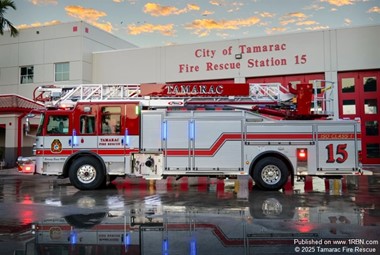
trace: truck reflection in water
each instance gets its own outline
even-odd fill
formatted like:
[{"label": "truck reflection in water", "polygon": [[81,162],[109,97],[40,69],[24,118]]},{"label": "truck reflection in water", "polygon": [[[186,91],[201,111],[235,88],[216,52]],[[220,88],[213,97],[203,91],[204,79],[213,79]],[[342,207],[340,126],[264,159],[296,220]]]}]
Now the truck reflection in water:
[{"label": "truck reflection in water", "polygon": [[[229,199],[229,195],[236,196],[240,191],[223,192],[212,198],[208,192],[176,192],[164,193],[162,201],[156,193],[134,204],[125,189],[119,186],[117,192],[125,195],[124,200],[132,201],[122,209],[114,207],[107,211],[96,212],[89,214],[76,214],[57,219],[51,219],[34,223],[32,227],[35,238],[33,243],[28,244],[28,254],[76,254],[80,255],[99,254],[111,255],[116,254],[194,254],[291,254],[308,244],[315,249],[311,253],[325,253],[330,249],[342,247],[342,243],[337,244],[336,241],[346,242],[345,247],[354,248],[358,246],[348,240],[374,240],[380,228],[364,220],[365,214],[372,210],[368,205],[362,205],[349,195],[339,196],[320,192],[293,194],[286,194],[286,192],[265,192],[257,191],[245,192],[250,195],[241,200]],[[374,242],[370,245],[365,245],[360,247],[380,250],[379,243]],[[83,199],[85,193],[87,201],[91,200],[87,193],[79,192],[72,197]],[[202,200],[202,194],[206,194],[202,203],[193,203]]]}]

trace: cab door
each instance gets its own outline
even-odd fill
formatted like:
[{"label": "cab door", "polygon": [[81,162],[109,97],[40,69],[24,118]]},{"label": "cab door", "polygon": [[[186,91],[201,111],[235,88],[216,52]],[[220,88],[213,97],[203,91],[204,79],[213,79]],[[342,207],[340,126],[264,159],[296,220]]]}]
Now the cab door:
[{"label": "cab door", "polygon": [[97,116],[98,121],[97,126],[97,142],[98,154],[103,160],[107,168],[107,173],[112,175],[124,174],[125,170],[125,152],[124,133],[122,133],[121,126],[122,116],[125,115],[124,111],[125,109],[123,104],[112,102],[108,103],[99,105]]},{"label": "cab door", "polygon": [[69,114],[65,113],[58,112],[51,112],[47,113],[45,117],[44,130],[44,136],[43,134],[42,143],[37,144],[37,150],[42,151],[43,171],[46,171],[50,174],[61,174],[63,165],[67,157],[73,153],[72,125],[72,121]]},{"label": "cab door", "polygon": [[124,162],[125,174],[131,174],[131,154],[139,151],[140,145],[140,106],[138,102],[131,102],[126,104],[122,107],[124,107],[120,129],[120,131],[122,136],[121,140],[124,147]]}]

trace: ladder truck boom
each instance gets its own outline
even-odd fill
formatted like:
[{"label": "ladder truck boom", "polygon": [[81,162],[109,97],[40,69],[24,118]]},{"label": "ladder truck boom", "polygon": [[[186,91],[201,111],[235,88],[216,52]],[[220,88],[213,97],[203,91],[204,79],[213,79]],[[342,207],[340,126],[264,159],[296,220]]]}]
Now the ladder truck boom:
[{"label": "ladder truck boom", "polygon": [[[289,93],[285,87],[278,83],[266,83],[258,84],[222,84],[218,85],[202,84],[83,84],[74,86],[56,85],[51,85],[39,87],[34,91],[34,100],[45,103],[46,107],[56,107],[68,101],[105,100],[122,100],[141,101],[143,105],[155,107],[169,107],[174,106],[178,103],[189,104],[278,104],[292,99],[293,95]],[[158,102],[166,100],[167,104]]]},{"label": "ladder truck boom", "polygon": [[[40,86],[34,92],[34,100],[40,102],[44,103],[46,107],[52,108],[64,105],[69,106],[81,101],[127,100],[140,102],[143,107],[164,108],[180,107],[194,105],[221,105],[232,106],[280,116],[293,119],[302,118],[308,118],[312,119],[316,118],[327,117],[333,115],[333,102],[332,89],[334,84],[328,81],[316,80],[311,84],[296,84],[296,89],[290,84],[286,87],[279,83],[219,84],[106,84],[57,85]],[[313,107],[313,114],[310,112]],[[297,101],[296,105],[293,101]],[[311,107],[312,102],[314,106]]]}]

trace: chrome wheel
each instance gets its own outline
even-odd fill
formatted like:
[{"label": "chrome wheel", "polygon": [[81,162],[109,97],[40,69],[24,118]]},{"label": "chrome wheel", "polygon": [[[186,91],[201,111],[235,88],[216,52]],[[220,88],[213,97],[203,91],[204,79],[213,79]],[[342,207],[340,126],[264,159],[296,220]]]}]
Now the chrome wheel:
[{"label": "chrome wheel", "polygon": [[261,174],[261,178],[265,184],[272,185],[278,183],[281,179],[281,170],[275,165],[266,165],[262,170]]},{"label": "chrome wheel", "polygon": [[81,190],[92,190],[97,189],[101,187],[105,184],[106,180],[105,170],[104,170],[102,162],[97,159],[93,157],[78,157],[71,165],[69,171],[69,178],[71,183],[77,188]]},{"label": "chrome wheel", "polygon": [[93,166],[89,165],[84,165],[80,167],[77,172],[77,177],[79,181],[86,184],[89,183],[93,182],[96,178],[97,172],[95,168]]}]

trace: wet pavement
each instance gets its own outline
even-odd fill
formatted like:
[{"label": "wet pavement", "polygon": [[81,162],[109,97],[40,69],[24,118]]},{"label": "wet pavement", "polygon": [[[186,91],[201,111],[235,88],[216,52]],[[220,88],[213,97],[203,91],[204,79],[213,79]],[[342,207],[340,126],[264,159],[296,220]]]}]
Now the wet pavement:
[{"label": "wet pavement", "polygon": [[0,170],[0,254],[35,255],[55,254],[59,255],[74,254],[82,255],[93,254],[169,254],[211,255],[229,254],[380,254],[380,166],[373,166],[374,176],[348,176],[340,180],[327,180],[309,177],[304,180],[295,181],[295,186],[287,185],[286,189],[278,192],[265,192],[256,190],[250,179],[222,180],[203,178],[183,178],[179,180],[171,179],[156,182],[137,179],[127,179],[119,178],[106,188],[96,191],[78,191],[65,180],[54,177],[34,175],[25,175],[18,173],[16,169]]}]

